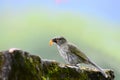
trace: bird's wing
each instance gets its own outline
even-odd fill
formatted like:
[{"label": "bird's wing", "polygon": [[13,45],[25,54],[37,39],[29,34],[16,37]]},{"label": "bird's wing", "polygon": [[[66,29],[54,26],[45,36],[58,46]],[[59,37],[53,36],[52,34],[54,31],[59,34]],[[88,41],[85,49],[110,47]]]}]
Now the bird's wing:
[{"label": "bird's wing", "polygon": [[75,54],[83,60],[88,61],[89,59],[84,53],[79,50],[76,46],[72,44],[68,44],[69,48],[69,50],[72,51],[70,52]]}]

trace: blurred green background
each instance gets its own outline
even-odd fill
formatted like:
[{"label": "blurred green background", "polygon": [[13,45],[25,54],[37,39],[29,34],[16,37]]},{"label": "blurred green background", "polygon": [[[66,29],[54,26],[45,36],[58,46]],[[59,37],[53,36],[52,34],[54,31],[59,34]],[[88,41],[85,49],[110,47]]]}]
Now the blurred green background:
[{"label": "blurred green background", "polygon": [[[116,10],[120,7],[120,6],[116,5],[119,1],[115,3],[112,2],[108,0],[107,1],[101,0],[96,1],[92,0],[90,3],[88,0],[85,1],[81,0],[82,1],[76,0],[75,1],[69,0],[40,0],[42,1],[36,0],[35,1],[29,0],[23,0],[19,1],[15,0],[8,1],[10,0],[2,0],[4,1],[0,1],[0,49],[2,50],[6,50],[10,48],[19,48],[26,51],[30,52],[32,54],[38,55],[45,59],[57,60],[59,62],[64,63],[64,61],[60,56],[55,46],[50,47],[48,43],[50,39],[56,36],[62,36],[66,37],[69,41],[75,44],[85,53],[90,57],[90,59],[97,63],[97,64],[103,68],[106,68],[114,70],[115,74],[115,80],[119,80],[120,79],[119,74],[120,76],[120,22],[120,12]],[[94,6],[92,5],[95,4]]]}]

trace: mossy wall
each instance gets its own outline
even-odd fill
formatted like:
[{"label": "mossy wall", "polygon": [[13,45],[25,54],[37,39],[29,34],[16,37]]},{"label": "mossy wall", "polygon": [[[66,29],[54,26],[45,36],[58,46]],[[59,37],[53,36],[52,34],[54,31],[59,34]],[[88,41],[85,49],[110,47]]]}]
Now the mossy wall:
[{"label": "mossy wall", "polygon": [[58,62],[50,60],[44,60],[42,59],[38,56],[34,55],[30,55],[28,52],[16,49],[11,49],[9,50],[0,52],[0,80],[114,80],[114,74],[112,70],[105,70],[106,72],[109,76],[108,78],[105,78],[100,72],[95,70],[96,69],[86,68],[87,67],[82,68],[75,66],[67,65],[58,63]]}]

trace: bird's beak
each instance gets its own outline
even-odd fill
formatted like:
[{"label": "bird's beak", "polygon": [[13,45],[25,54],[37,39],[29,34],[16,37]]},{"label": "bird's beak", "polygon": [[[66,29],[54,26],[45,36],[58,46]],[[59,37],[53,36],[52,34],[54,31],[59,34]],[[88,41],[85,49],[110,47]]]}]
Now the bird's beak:
[{"label": "bird's beak", "polygon": [[53,44],[53,40],[50,40],[49,43],[50,46],[54,45]]}]

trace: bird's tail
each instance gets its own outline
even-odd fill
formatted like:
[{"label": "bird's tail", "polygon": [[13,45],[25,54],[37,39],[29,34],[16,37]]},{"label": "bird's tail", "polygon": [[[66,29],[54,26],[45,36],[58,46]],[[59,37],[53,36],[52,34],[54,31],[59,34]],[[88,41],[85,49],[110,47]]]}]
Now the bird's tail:
[{"label": "bird's tail", "polygon": [[98,65],[91,61],[89,61],[89,63],[99,70],[107,79],[108,75],[102,70],[102,68],[98,66]]}]

